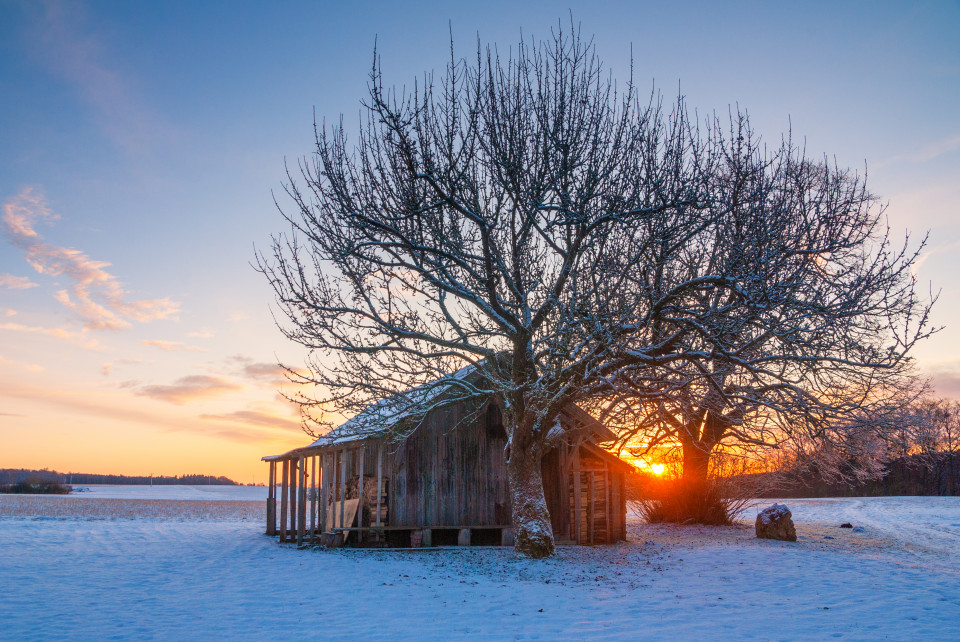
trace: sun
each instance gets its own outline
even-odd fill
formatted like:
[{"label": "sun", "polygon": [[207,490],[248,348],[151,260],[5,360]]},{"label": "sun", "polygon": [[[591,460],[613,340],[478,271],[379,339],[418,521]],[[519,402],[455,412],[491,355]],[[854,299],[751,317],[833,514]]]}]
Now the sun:
[{"label": "sun", "polygon": [[645,472],[658,476],[664,474],[666,467],[663,463],[651,463],[643,458],[636,458],[632,463],[637,468]]}]

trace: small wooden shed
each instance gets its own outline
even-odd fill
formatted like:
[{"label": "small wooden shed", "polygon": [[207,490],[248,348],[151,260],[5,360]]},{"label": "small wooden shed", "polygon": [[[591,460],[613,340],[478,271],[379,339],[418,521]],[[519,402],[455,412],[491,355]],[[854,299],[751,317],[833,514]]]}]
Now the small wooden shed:
[{"label": "small wooden shed", "polygon": [[[449,545],[512,545],[511,510],[505,458],[506,435],[497,404],[477,399],[436,407],[425,416],[414,431],[399,442],[392,440],[394,422],[372,407],[310,445],[279,455],[262,458],[270,464],[266,532],[284,543],[405,547]],[[547,453],[542,462],[543,481],[555,537],[559,543],[602,544],[625,539],[625,478],[634,468],[598,445],[615,438],[604,426],[574,404],[563,411],[560,422],[566,433],[581,435],[575,443],[563,443]]]}]

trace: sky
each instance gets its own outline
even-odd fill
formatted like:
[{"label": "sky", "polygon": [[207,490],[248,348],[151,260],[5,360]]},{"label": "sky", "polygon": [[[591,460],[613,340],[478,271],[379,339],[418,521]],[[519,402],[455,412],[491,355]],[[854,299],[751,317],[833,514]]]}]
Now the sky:
[{"label": "sky", "polygon": [[960,2],[499,2],[468,3],[432,2],[14,2],[0,0],[0,466],[127,474],[214,473],[247,483],[265,481],[266,467],[258,458],[308,444],[276,363],[302,364],[305,352],[285,340],[273,322],[272,292],[250,263],[284,227],[273,200],[283,205],[284,166],[312,153],[314,118],[357,123],[375,43],[382,58],[385,83],[402,87],[429,70],[440,70],[448,59],[451,33],[457,55],[470,56],[479,41],[507,49],[521,37],[538,39],[572,15],[616,78],[627,78],[632,55],[635,80],[671,96],[681,93],[702,114],[745,108],[756,131],[775,145],[788,129],[810,154],[868,173],[868,187],[885,202],[892,234],[915,244],[930,234],[915,272],[922,290],[939,294],[933,322],[945,328],[914,351],[918,367],[943,397],[960,396],[960,238]]}]

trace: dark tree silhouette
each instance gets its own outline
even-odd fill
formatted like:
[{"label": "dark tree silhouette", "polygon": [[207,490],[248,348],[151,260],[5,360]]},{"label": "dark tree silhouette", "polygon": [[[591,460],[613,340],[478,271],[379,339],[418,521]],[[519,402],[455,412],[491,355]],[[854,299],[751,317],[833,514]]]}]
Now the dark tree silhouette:
[{"label": "dark tree silhouette", "polygon": [[718,213],[670,264],[676,272],[676,286],[669,279],[651,288],[646,281],[637,286],[650,292],[652,316],[647,344],[669,343],[676,358],[651,371],[649,362],[621,370],[615,393],[598,402],[607,421],[619,427],[624,441],[638,454],[675,452],[682,465],[684,479],[692,483],[705,481],[711,456],[721,450],[739,457],[763,459],[780,449],[796,459],[815,459],[822,475],[869,475],[877,472],[879,459],[903,418],[903,410],[924,393],[924,385],[915,379],[909,354],[915,344],[933,333],[928,316],[934,298],[919,297],[912,269],[924,244],[911,250],[907,238],[900,246],[891,240],[881,204],[867,190],[864,177],[825,161],[810,160],[786,138],[777,149],[767,150],[753,133],[743,114],[733,117],[727,162],[718,167],[722,176],[711,184],[708,207]]},{"label": "dark tree silhouette", "polygon": [[[575,437],[555,429],[561,408],[601,393],[618,367],[662,360],[672,346],[648,344],[638,329],[650,315],[650,298],[637,274],[658,280],[673,272],[665,266],[725,208],[707,204],[724,153],[718,126],[699,130],[679,102],[668,112],[657,97],[641,100],[631,81],[618,89],[587,42],[572,28],[536,45],[522,42],[505,59],[492,49],[478,50],[474,63],[452,57],[440,83],[429,74],[405,91],[384,88],[377,55],[355,142],[350,143],[345,125],[316,127],[316,154],[288,176],[287,190],[293,209],[279,208],[291,230],[274,238],[270,255],[258,255],[258,266],[273,285],[286,336],[310,350],[307,372],[289,368],[290,377],[314,391],[297,398],[306,412],[308,432],[323,431],[326,410],[352,415],[375,402],[392,415],[420,416],[436,405],[475,396],[493,396],[501,406],[508,438],[507,457],[517,549],[530,556],[550,555],[554,544],[540,474],[541,458],[555,440]],[[481,376],[463,376],[465,366]]]}]

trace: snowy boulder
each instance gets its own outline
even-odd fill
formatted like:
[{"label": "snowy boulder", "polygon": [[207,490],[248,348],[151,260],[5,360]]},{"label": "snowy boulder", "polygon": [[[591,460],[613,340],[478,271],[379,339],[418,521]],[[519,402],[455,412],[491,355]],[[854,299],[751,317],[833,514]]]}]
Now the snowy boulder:
[{"label": "snowy boulder", "polygon": [[785,504],[775,504],[760,512],[757,517],[755,525],[756,538],[772,539],[786,541],[798,541],[791,512]]}]

